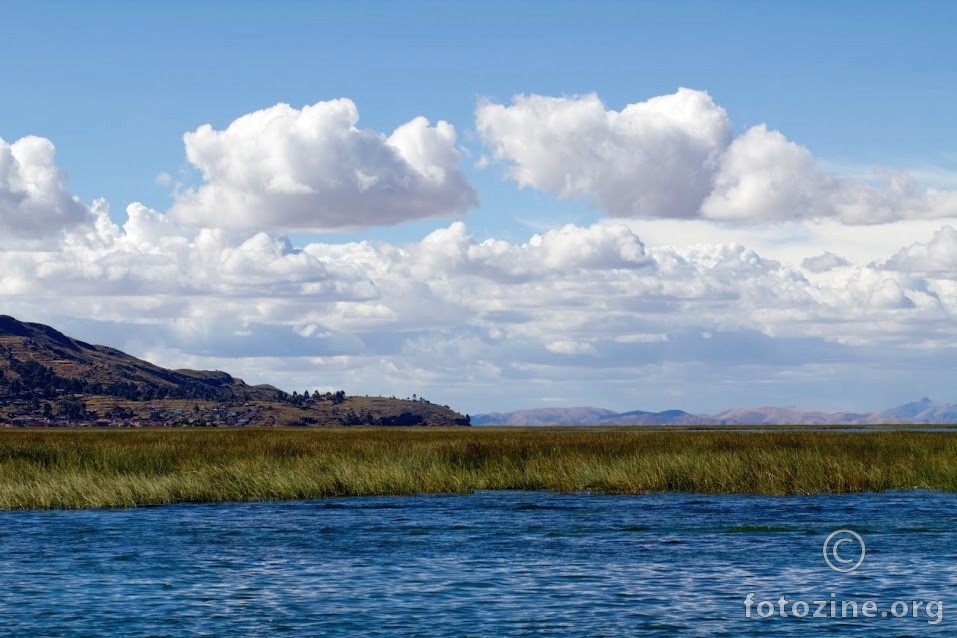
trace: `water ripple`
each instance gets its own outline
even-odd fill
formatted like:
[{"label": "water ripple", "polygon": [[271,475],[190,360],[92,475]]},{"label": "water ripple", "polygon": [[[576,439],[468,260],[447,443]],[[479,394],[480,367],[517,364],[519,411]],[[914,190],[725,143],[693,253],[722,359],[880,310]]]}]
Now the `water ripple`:
[{"label": "water ripple", "polygon": [[[389,636],[502,635],[514,636],[685,635],[867,635],[875,633],[953,635],[955,622],[928,625],[928,617],[882,619],[745,618],[744,597],[753,591],[758,600],[776,601],[782,595],[812,599],[876,600],[886,607],[894,600],[945,600],[957,583],[957,534],[954,524],[957,496],[927,492],[787,497],[664,494],[632,496],[562,495],[539,492],[480,492],[468,495],[357,498],[299,502],[187,505],[120,510],[0,513],[0,623],[8,634],[48,636],[126,635],[133,636],[321,634]],[[827,568],[822,557],[822,539],[841,526],[857,530],[867,539],[867,558],[858,571],[842,575]]]}]

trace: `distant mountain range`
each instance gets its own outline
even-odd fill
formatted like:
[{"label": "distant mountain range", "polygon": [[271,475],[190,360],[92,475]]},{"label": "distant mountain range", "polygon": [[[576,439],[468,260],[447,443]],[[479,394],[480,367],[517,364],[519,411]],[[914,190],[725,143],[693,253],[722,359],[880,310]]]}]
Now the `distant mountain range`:
[{"label": "distant mountain range", "polygon": [[763,407],[730,409],[714,414],[693,414],[680,410],[669,410],[661,412],[631,411],[618,413],[607,409],[588,407],[528,409],[510,412],[481,414],[473,416],[471,421],[473,425],[722,425],[765,425],[888,424],[942,424],[957,423],[957,404],[937,402],[926,398],[879,412],[867,413],[845,412],[830,412],[773,407]]}]

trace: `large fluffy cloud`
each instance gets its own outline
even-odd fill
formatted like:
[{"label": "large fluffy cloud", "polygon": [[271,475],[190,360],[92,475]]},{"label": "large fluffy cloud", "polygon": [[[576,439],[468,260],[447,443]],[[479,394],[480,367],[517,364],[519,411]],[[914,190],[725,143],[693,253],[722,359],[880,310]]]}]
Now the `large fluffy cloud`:
[{"label": "large fluffy cloud", "polygon": [[918,188],[906,174],[894,174],[875,183],[832,175],[818,168],[810,151],[764,125],[754,126],[735,138],[728,115],[707,93],[683,88],[674,93],[627,106],[619,112],[605,107],[595,95],[559,98],[534,95],[516,96],[510,105],[482,103],[476,111],[476,128],[498,159],[508,164],[508,173],[517,183],[565,197],[583,197],[616,217],[700,218],[745,223],[832,218],[851,224],[874,224],[903,219],[957,216],[957,191]]},{"label": "large fluffy cloud", "polygon": [[731,124],[726,113],[705,93],[681,88],[677,93],[630,105],[619,112],[607,109],[595,94],[574,98],[555,98],[533,95],[515,97],[511,106],[482,103],[475,114],[478,132],[491,145],[496,157],[511,162],[510,174],[519,184],[556,193],[561,197],[583,196],[615,215],[694,216],[711,188],[711,176],[718,155],[731,140]]},{"label": "large fluffy cloud", "polygon": [[188,161],[201,171],[204,182],[199,188],[180,193],[170,213],[177,220],[198,226],[230,228],[323,230],[393,224],[412,219],[459,214],[477,203],[476,195],[459,167],[460,156],[455,147],[456,135],[453,125],[443,121],[433,125],[420,116],[400,126],[389,136],[356,127],[360,115],[354,103],[345,98],[296,109],[282,104],[242,116],[220,131],[207,124],[184,136]]},{"label": "large fluffy cloud", "polygon": [[0,138],[0,231],[3,235],[21,238],[38,238],[57,233],[60,229],[88,220],[88,209],[68,191],[65,175],[55,162],[55,147],[49,140],[41,137],[28,136],[10,144]]}]

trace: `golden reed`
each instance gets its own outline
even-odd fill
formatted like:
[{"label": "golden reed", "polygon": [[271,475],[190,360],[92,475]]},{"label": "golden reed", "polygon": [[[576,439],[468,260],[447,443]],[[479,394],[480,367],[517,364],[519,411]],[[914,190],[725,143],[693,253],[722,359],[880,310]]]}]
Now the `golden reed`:
[{"label": "golden reed", "polygon": [[513,489],[570,492],[637,493],[662,491],[781,494],[927,489],[957,491],[957,432],[881,431],[802,431],[798,428],[744,431],[655,429],[636,427],[606,428],[478,428],[422,428],[195,429],[119,431],[0,430],[0,509],[117,507],[184,502],[245,501],[363,495],[388,495]]}]

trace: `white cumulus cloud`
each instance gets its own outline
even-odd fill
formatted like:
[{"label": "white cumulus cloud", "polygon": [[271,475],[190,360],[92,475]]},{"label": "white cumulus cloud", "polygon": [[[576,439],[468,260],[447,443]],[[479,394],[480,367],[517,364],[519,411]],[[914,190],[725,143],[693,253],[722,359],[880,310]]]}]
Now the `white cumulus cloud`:
[{"label": "white cumulus cloud", "polygon": [[690,217],[696,215],[705,196],[711,191],[710,175],[718,155],[731,140],[731,124],[726,113],[704,92],[681,89],[677,93],[630,105],[620,111],[608,110],[596,95],[567,98],[528,95],[516,96],[510,106],[483,102],[476,111],[476,129],[493,150],[495,157],[510,163],[510,174],[518,184],[556,193],[561,197],[584,196],[596,206],[620,216],[637,215]]},{"label": "white cumulus cloud", "polygon": [[9,144],[0,137],[0,233],[9,236],[32,239],[57,234],[61,229],[89,220],[89,209],[68,191],[66,175],[57,165],[55,159],[55,147],[51,141],[43,137],[28,136]]},{"label": "white cumulus cloud", "polygon": [[849,266],[850,262],[845,258],[835,253],[826,250],[825,252],[817,256],[805,258],[802,262],[802,267],[811,272],[816,273],[821,273],[844,267]]},{"label": "white cumulus cloud", "polygon": [[412,219],[460,214],[477,203],[477,197],[460,168],[454,127],[443,120],[433,125],[420,116],[400,126],[390,136],[357,127],[359,112],[352,100],[337,99],[295,109],[284,103],[242,116],[220,131],[207,124],[184,136],[187,160],[202,172],[204,184],[179,193],[169,215],[184,223],[208,227],[277,230],[323,230],[388,225]]},{"label": "white cumulus cloud", "polygon": [[887,268],[896,271],[918,273],[926,277],[946,279],[957,279],[957,231],[951,226],[945,226],[936,232],[929,242],[916,242],[900,250],[882,265]]},{"label": "white cumulus cloud", "polygon": [[760,125],[750,129],[731,143],[723,153],[712,176],[712,191],[702,203],[700,213],[707,218],[736,221],[744,221],[756,219],[779,220],[822,216],[819,180],[814,171],[813,158],[808,150],[788,140],[780,132],[768,130],[766,126]]},{"label": "white cumulus cloud", "polygon": [[705,92],[682,88],[675,93],[632,104],[619,111],[607,108],[596,95],[557,98],[537,95],[518,95],[509,106],[488,102],[478,105],[475,116],[477,130],[497,160],[506,163],[508,175],[522,187],[530,187],[562,197],[583,197],[595,207],[619,217],[692,218],[742,223],[774,222],[808,219],[836,219],[847,224],[879,224],[897,220],[957,216],[957,191],[919,187],[908,173],[877,171],[872,181],[831,174],[820,168],[809,150],[762,123],[734,138],[729,115]]}]

